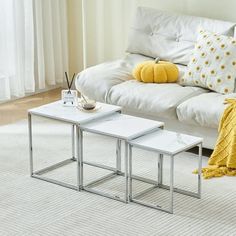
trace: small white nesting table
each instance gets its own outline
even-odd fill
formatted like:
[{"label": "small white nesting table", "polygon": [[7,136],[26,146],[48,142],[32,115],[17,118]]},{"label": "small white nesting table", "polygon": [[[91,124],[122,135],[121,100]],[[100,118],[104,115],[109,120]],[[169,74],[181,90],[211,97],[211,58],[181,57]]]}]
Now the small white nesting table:
[{"label": "small white nesting table", "polygon": [[[117,200],[119,200],[127,203],[129,201],[128,180],[128,165],[129,167],[128,158],[128,141],[134,139],[152,132],[164,126],[165,123],[133,116],[116,113],[112,114],[112,115],[99,119],[95,121],[80,125],[80,133],[81,141],[83,136],[83,132],[87,132],[102,135],[111,137],[116,139],[117,141],[116,169],[112,167],[93,163],[89,163],[84,160],[83,155],[84,157],[83,150],[80,156],[81,160],[81,170],[80,168],[82,189],[94,193]],[[92,186],[93,186],[109,179],[117,176],[118,175],[123,175],[125,178],[125,191],[124,200],[122,197],[108,193],[106,193],[103,191],[93,189]],[[106,169],[112,171],[112,173],[102,178],[96,180],[85,185],[83,183],[83,174],[84,176],[83,168],[83,164],[91,165],[99,168]],[[125,150],[124,155],[124,173],[121,172],[121,141],[124,141]]]},{"label": "small white nesting table", "polygon": [[[121,107],[107,104],[99,103],[98,104],[101,108],[95,112],[81,112],[78,108],[74,107],[69,107],[63,106],[62,100],[51,103],[35,108],[28,110],[28,117],[29,139],[30,167],[30,175],[35,178],[76,190],[80,190],[80,156],[82,149],[82,141],[80,137],[79,132],[81,124],[84,124],[110,115],[117,112],[121,112]],[[40,170],[34,171],[33,164],[33,146],[32,123],[32,115],[42,117],[48,118],[54,120],[71,124],[72,128],[72,134],[71,132],[72,142],[72,157],[63,161],[42,169]],[[46,173],[56,169],[70,163],[76,161],[77,161],[77,186],[73,185],[56,180],[44,176],[42,175]]]},{"label": "small white nesting table", "polygon": [[[28,111],[29,142],[30,164],[30,175],[35,178],[76,190],[84,190],[127,203],[131,201],[160,210],[170,213],[173,213],[174,192],[176,192],[197,198],[201,198],[201,176],[202,154],[202,145],[203,139],[196,137],[179,133],[163,130],[164,123],[152,120],[121,114],[121,107],[102,103],[97,103],[101,108],[95,112],[83,112],[75,107],[64,107],[61,100]],[[33,155],[33,147],[32,116],[37,116],[51,119],[70,124],[72,128],[72,156],[63,161],[36,171],[34,170]],[[199,147],[198,176],[198,188],[197,192],[192,192],[174,187],[174,159],[177,154],[188,150],[196,146]],[[84,160],[83,145],[83,132],[87,132],[110,137],[116,139],[116,166],[113,167]],[[132,151],[133,147],[151,151],[158,153],[158,180],[156,181],[132,174],[132,161],[133,163]],[[73,185],[44,176],[44,174],[68,164],[72,162],[76,162],[77,183]],[[160,188],[169,190],[170,194],[170,203],[168,209],[137,199],[155,188]],[[123,176],[125,181],[124,188],[124,198],[101,190],[97,190],[92,187],[117,176]],[[84,164],[100,168],[111,171],[112,173],[97,179],[84,185]],[[144,191],[133,196],[132,183],[133,178],[134,179],[154,185]],[[170,185],[163,184],[163,160],[164,156],[170,156]],[[121,164],[121,145],[124,141],[124,170],[122,173]]]},{"label": "small white nesting table", "polygon": [[[128,142],[129,154],[129,196],[131,201],[147,206],[170,213],[173,213],[173,193],[176,192],[197,198],[201,198],[201,176],[202,154],[202,145],[203,139],[198,137],[183,134],[159,129],[159,130]],[[139,194],[133,196],[132,187],[132,179],[134,179],[132,175],[132,149],[133,147],[156,152],[160,155],[160,154],[170,156],[170,186],[162,184],[162,176],[159,180],[157,184],[155,181],[146,179],[142,180],[142,178],[139,180],[146,182],[154,185],[154,186]],[[188,150],[197,146],[199,147],[198,174],[198,188],[197,193],[180,189],[174,187],[174,159],[176,155],[180,153]],[[141,195],[143,196],[152,190],[156,187],[166,189],[170,191],[170,204],[169,209],[165,209],[160,206],[157,206],[138,199]],[[158,172],[161,171],[161,173],[158,173],[158,177],[162,175],[162,167],[158,168]],[[163,164],[161,161],[159,164]]]}]

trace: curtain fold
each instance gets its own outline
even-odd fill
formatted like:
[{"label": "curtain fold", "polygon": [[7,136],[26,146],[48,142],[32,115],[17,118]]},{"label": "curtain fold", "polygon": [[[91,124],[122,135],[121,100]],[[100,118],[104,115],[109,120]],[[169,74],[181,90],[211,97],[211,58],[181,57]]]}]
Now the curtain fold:
[{"label": "curtain fold", "polygon": [[67,16],[67,4],[66,0],[0,0],[0,77],[0,102],[14,97],[22,97],[27,93],[31,93],[39,89],[44,89],[49,85],[53,85],[62,84],[64,76],[64,71],[68,71],[68,61]]},{"label": "curtain fold", "polygon": [[0,59],[0,88],[1,86],[0,95],[0,99],[4,100],[8,99],[12,96],[20,97],[25,95],[25,92],[33,92],[35,88],[34,75],[34,40],[33,29],[32,0],[19,1],[13,0],[1,0],[0,3],[1,8],[0,19],[0,52],[1,50]]},{"label": "curtain fold", "polygon": [[43,18],[42,1],[34,1],[34,12],[35,32],[35,45],[36,43],[35,50],[35,72],[36,80],[38,84],[38,88],[41,89],[45,88],[46,84],[45,73],[45,68],[44,49],[43,29]]},{"label": "curtain fold", "polygon": [[63,83],[64,73],[66,71],[68,71],[68,47],[67,10],[67,5],[66,0],[34,0],[35,18],[35,35],[37,44],[36,53],[37,53],[36,60],[37,75],[38,85],[40,89],[45,88],[45,84],[54,85]]}]

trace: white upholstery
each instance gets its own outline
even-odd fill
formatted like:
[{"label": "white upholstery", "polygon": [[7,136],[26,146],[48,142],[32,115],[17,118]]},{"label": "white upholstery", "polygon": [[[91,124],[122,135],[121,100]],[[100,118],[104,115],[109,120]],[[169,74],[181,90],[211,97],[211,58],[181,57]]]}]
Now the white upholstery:
[{"label": "white upholstery", "polygon": [[171,84],[156,84],[142,83],[135,80],[130,80],[112,87],[107,97],[107,101],[112,104],[116,104],[123,107],[124,109],[133,111],[135,110],[139,110],[146,113],[170,119],[177,119],[176,112],[176,107],[180,104],[187,99],[200,94],[208,91],[201,88],[193,87],[183,87],[175,83]]},{"label": "white upholstery", "polygon": [[204,127],[217,128],[222,114],[226,105],[224,105],[224,100],[227,98],[236,98],[236,93],[225,95],[220,94],[211,92],[212,93],[202,94],[200,95],[189,99],[180,104],[177,108],[177,114],[179,121],[189,124],[199,125]]},{"label": "white upholstery", "polygon": [[[77,78],[75,84],[77,89],[82,93],[89,97],[101,102],[106,102],[106,96],[109,91],[113,86],[121,83],[128,80],[133,79],[132,75],[132,71],[137,64],[143,61],[148,60],[154,60],[151,58],[136,54],[127,54],[124,59],[106,62],[92,67],[88,68],[77,75]],[[183,76],[186,69],[186,66],[177,65],[180,73],[180,77]]]},{"label": "white upholstery", "polygon": [[118,60],[116,61],[108,62],[97,65],[89,68],[81,72],[77,77],[76,84],[76,88],[82,93],[98,101],[105,102],[107,93],[112,87],[113,86],[122,82],[126,80],[132,79],[129,66],[122,60]]},{"label": "white upholstery", "polygon": [[141,54],[152,57],[159,57],[164,60],[168,60],[177,63],[187,65],[193,48],[197,38],[197,31],[199,27],[217,33],[232,36],[234,35],[234,29],[235,23],[210,19],[206,18],[192,16],[180,15],[168,12],[165,12],[154,9],[139,7],[136,14],[133,24],[130,30],[130,35],[128,43],[127,52]]},{"label": "white upholstery", "polygon": [[133,79],[131,74],[133,69],[136,64],[142,61],[146,60],[150,60],[150,58],[140,55],[135,55],[127,55],[124,59],[106,62],[92,67],[88,68],[77,75],[77,78],[75,84],[76,88],[82,93],[96,100],[101,102],[105,102],[107,94],[112,87],[127,80]]},{"label": "white upholstery", "polygon": [[171,61],[179,67],[181,79],[187,68],[188,63],[197,38],[197,31],[200,27],[207,30],[226,35],[233,36],[235,23],[228,22],[198,17],[179,15],[141,7],[137,11],[136,17],[130,31],[130,36],[127,50],[129,53],[124,59],[108,62],[86,69],[77,76],[76,87],[82,93],[98,101],[110,103],[122,106],[124,111],[134,114],[149,118],[150,117],[162,121],[173,130],[189,134],[205,137],[204,146],[209,148],[213,148],[217,135],[217,129],[221,115],[225,107],[223,102],[226,97],[236,97],[236,93],[228,95],[223,95],[216,93],[209,93],[209,91],[199,87],[184,87],[178,84],[149,84],[141,83],[133,79],[132,75],[132,71],[136,64],[146,60],[151,60],[158,56],[162,59]]}]

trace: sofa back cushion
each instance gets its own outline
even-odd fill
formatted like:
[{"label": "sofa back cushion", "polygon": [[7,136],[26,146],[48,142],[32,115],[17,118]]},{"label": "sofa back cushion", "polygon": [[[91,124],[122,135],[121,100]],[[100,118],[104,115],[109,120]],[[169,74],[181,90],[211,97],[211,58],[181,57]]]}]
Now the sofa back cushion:
[{"label": "sofa back cushion", "polygon": [[198,29],[202,28],[216,33],[230,36],[234,36],[234,31],[235,23],[199,17],[175,14],[175,13],[166,12],[154,9],[142,7],[138,7],[134,21],[130,29],[127,52],[140,54],[154,58],[159,57],[163,60],[167,60],[179,64],[187,65],[188,63],[198,35]]}]

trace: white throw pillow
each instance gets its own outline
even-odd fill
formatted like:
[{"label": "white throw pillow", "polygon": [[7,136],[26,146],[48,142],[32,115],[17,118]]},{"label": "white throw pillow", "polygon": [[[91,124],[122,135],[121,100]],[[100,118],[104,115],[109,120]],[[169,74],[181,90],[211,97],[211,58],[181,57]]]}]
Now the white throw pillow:
[{"label": "white throw pillow", "polygon": [[235,88],[236,66],[236,39],[228,36],[220,35],[207,31],[201,29],[199,33],[198,39],[194,50],[192,58],[191,58],[184,76],[180,81],[180,84],[185,85],[193,86],[197,86],[205,88],[224,94],[233,93]]}]

